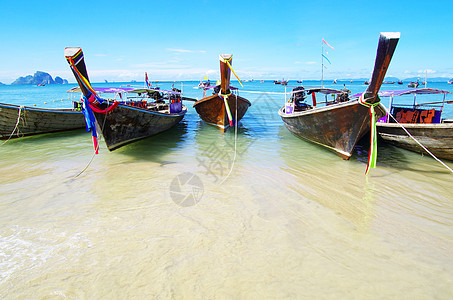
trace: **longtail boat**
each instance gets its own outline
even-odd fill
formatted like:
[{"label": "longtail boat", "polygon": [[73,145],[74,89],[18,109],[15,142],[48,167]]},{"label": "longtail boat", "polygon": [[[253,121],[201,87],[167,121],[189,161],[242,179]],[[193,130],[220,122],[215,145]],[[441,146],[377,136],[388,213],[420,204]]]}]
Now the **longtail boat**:
[{"label": "longtail boat", "polygon": [[[232,59],[232,54],[224,54],[219,56],[220,62],[220,67],[221,81],[220,86],[213,86],[209,88],[214,90],[214,94],[195,102],[193,106],[203,121],[218,127],[223,131],[225,131],[230,127],[235,126],[242,118],[251,104],[248,100],[244,98],[232,93],[233,87],[230,86],[230,82]],[[219,93],[215,92],[220,88]]]},{"label": "longtail boat", "polygon": [[[83,96],[83,108],[88,129],[92,131],[96,152],[98,148],[95,121],[97,123],[101,131],[108,149],[112,151],[127,144],[162,132],[171,128],[180,122],[188,110],[182,103],[180,93],[176,92],[168,91],[166,97],[162,97],[162,91],[148,88],[127,90],[123,89],[122,93],[128,92],[138,94],[140,99],[133,99],[133,98],[117,101],[102,99],[91,86],[86,69],[83,52],[79,47],[69,47],[65,49],[65,56],[78,83]],[[168,99],[168,103],[164,102]]]},{"label": "longtail boat", "polygon": [[[378,47],[374,69],[371,81],[367,87],[366,91],[359,97],[354,97],[350,100],[344,93],[332,92],[339,95],[334,101],[316,102],[316,92],[320,92],[324,94],[332,94],[327,89],[316,89],[306,91],[312,95],[313,105],[301,105],[300,101],[298,102],[296,97],[291,97],[287,103],[278,111],[286,127],[293,133],[299,137],[327,148],[333,151],[343,159],[349,159],[358,140],[370,130],[370,125],[376,123],[370,119],[375,116],[380,117],[384,115],[384,110],[379,105],[378,91],[382,83],[400,36],[400,33],[381,33],[379,39]],[[302,92],[295,90],[292,95]],[[374,107],[378,106],[375,113]]]},{"label": "longtail boat", "polygon": [[412,88],[418,88],[419,84],[419,81],[418,78],[416,82],[412,81],[407,85],[407,87]]},{"label": "longtail boat", "polygon": [[[443,119],[442,114],[445,104],[451,104],[453,101],[446,101],[446,95],[452,93],[445,90],[425,88],[419,89],[410,89],[390,91],[385,91],[378,93],[382,97],[389,97],[389,110],[390,114],[380,119],[376,124],[379,135],[386,142],[405,149],[423,154],[427,154],[427,150],[437,157],[446,159],[453,160],[453,119]],[[437,95],[443,95],[443,101],[420,101],[421,95]],[[413,96],[413,101],[407,97],[402,97],[399,103],[395,106],[394,99],[396,96]]]},{"label": "longtail boat", "polygon": [[7,139],[33,135],[47,133],[80,129],[85,127],[84,117],[81,111],[76,108],[51,109],[22,106],[0,103],[0,139]]}]

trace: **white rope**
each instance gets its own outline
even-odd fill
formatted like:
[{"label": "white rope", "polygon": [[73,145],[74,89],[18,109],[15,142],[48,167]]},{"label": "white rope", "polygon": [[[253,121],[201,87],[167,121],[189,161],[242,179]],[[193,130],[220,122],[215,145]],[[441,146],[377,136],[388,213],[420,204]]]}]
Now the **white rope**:
[{"label": "white rope", "polygon": [[99,148],[99,144],[98,142],[97,148],[94,152],[90,160],[83,170],[79,172],[76,176],[73,177],[76,178],[86,171],[90,165],[94,158],[96,154],[96,152]]},{"label": "white rope", "polygon": [[[93,160],[96,154],[96,153],[99,149],[100,139],[98,139],[98,141],[96,149],[94,151],[92,156],[90,160],[84,169],[75,176],[73,177],[76,178],[86,171],[88,167],[89,167]],[[107,114],[106,112],[104,119],[101,131],[101,135],[102,133],[102,131],[105,125],[105,123]]]},{"label": "white rope", "polygon": [[395,122],[407,133],[409,137],[410,137],[421,147],[436,160],[440,163],[451,172],[453,173],[453,170],[442,161],[439,159],[432,153],[423,145],[414,137],[410,134],[408,130],[400,123],[397,121],[395,117],[391,114],[387,108],[383,106],[385,109],[388,115],[390,115]]},{"label": "white rope", "polygon": [[[303,92],[307,92],[307,90],[299,90],[287,92],[275,92],[257,91],[252,91],[242,90],[240,91],[246,93],[263,94],[273,94],[280,95],[295,94]],[[286,87],[285,88],[286,90]]]},{"label": "white rope", "polygon": [[235,127],[234,146],[234,155],[232,165],[229,172],[225,178],[219,183],[222,184],[223,184],[231,174],[233,170],[236,159],[237,153],[237,129],[238,125],[237,116],[238,109],[237,100],[237,96],[235,93],[236,101],[235,120]]},{"label": "white rope", "polygon": [[17,128],[17,134],[19,137],[19,131],[18,127],[20,120],[21,112],[24,107],[22,104],[20,107],[19,105],[19,110],[17,120],[14,128],[12,132],[6,141],[3,142],[0,146],[2,146],[11,139],[11,138],[16,130]]},{"label": "white rope", "polygon": [[263,94],[270,94],[285,95],[285,93],[277,92],[273,92],[257,91],[251,91],[241,90],[241,92],[248,93]]}]

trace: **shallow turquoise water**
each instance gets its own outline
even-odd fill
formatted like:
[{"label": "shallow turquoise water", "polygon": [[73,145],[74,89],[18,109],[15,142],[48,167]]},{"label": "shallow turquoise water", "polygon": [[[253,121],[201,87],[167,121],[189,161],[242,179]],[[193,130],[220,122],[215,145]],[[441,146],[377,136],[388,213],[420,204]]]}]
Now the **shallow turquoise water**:
[{"label": "shallow turquoise water", "polygon": [[[286,129],[276,111],[284,102],[284,95],[239,92],[253,103],[236,134],[233,129],[224,134],[201,121],[188,101],[189,112],[181,123],[169,131],[109,152],[101,140],[100,154],[94,157],[90,134],[82,130],[10,140],[0,148],[0,295],[4,298],[42,298],[47,297],[90,298],[273,298],[450,298],[453,292],[453,175],[433,159],[390,146],[380,145],[378,151],[378,167],[365,176],[367,149],[360,146],[349,161],[340,160],[335,154],[299,139]],[[38,87],[30,86],[0,86],[0,102],[47,107],[68,107],[70,103],[66,90],[76,85]],[[284,92],[284,87],[255,81],[244,85],[243,91]],[[193,88],[198,82],[184,82],[184,94],[189,97],[201,97],[201,91]],[[364,91],[365,85],[359,83],[346,86],[354,93]],[[453,90],[451,85],[439,83],[429,87]],[[390,84],[382,89],[404,87]],[[445,116],[453,118],[451,108]]]}]

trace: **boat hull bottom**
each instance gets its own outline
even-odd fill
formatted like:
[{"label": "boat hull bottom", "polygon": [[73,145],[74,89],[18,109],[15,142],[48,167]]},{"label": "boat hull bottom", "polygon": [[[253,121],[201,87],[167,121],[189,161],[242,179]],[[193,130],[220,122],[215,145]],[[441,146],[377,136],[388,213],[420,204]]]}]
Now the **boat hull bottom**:
[{"label": "boat hull bottom", "polygon": [[[212,96],[202,99],[196,102],[194,106],[201,119],[207,123],[215,126],[224,131],[231,127],[227,113],[225,108],[225,104],[223,99],[217,95],[212,95]],[[233,119],[233,125],[239,122],[243,117],[250,106],[250,102],[246,99],[235,95],[231,95],[228,99],[228,105],[230,109]],[[237,120],[234,119],[237,117]]]},{"label": "boat hull bottom", "polygon": [[[368,107],[363,106],[356,100],[332,105],[289,114],[285,114],[285,107],[282,107],[279,112],[286,127],[293,133],[299,137],[310,142],[320,145],[332,151],[343,159],[348,160],[351,156],[355,146],[360,138],[362,138],[370,129],[370,124],[371,120]],[[384,109],[378,105],[375,110],[377,119],[384,116]]]},{"label": "boat hull bottom", "polygon": [[184,105],[181,113],[175,114],[168,114],[155,112],[119,104],[112,112],[106,114],[94,113],[97,122],[100,128],[108,149],[112,151],[132,142],[158,134],[171,128],[179,123],[187,111],[187,109]]},{"label": "boat hull bottom", "polygon": [[75,130],[85,128],[85,121],[83,113],[79,111],[75,111],[71,109],[48,109],[28,107],[23,107],[7,104],[0,104],[0,139],[19,138],[19,137]]}]

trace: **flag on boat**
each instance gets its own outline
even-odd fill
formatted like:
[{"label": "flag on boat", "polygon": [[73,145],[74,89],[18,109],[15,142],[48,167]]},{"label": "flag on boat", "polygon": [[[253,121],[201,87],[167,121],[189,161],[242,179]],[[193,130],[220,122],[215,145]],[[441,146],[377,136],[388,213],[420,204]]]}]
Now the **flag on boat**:
[{"label": "flag on boat", "polygon": [[330,64],[331,64],[330,60],[323,54],[322,53],[323,58],[325,58],[329,63]]},{"label": "flag on boat", "polygon": [[148,88],[151,89],[151,86],[148,80],[148,76],[146,71],[145,73],[145,81]]},{"label": "flag on boat", "polygon": [[333,47],[327,43],[324,39],[323,37],[322,40],[322,41],[333,50],[335,50],[334,47]]}]

